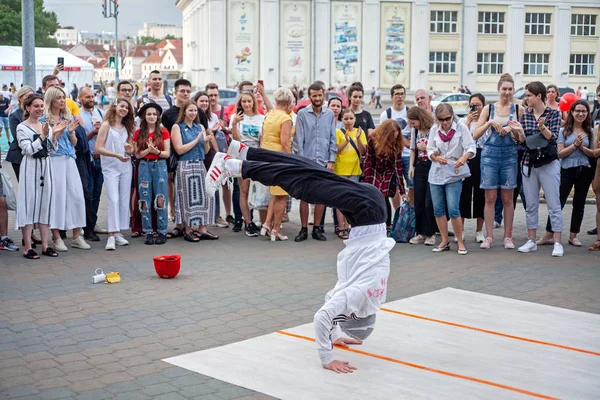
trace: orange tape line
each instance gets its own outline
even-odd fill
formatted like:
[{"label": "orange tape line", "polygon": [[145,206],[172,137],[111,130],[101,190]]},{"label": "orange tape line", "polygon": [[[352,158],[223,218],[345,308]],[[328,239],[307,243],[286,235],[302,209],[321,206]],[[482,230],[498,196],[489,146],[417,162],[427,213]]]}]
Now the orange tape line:
[{"label": "orange tape line", "polygon": [[553,343],[536,340],[513,335],[506,334],[489,330],[474,327],[470,326],[447,321],[430,318],[385,308],[381,308],[381,310],[386,312],[423,320],[461,328],[499,336],[522,341],[553,347],[574,351],[596,356],[600,356],[600,353],[583,349],[576,348]]},{"label": "orange tape line", "polygon": [[[485,380],[432,368],[384,356],[355,349],[356,348],[347,348],[339,346],[334,346],[342,350],[351,352],[390,362],[414,368],[431,372],[442,375],[470,381],[490,386],[523,394],[542,399],[551,400],[559,400],[556,398],[552,397],[501,384]],[[312,338],[283,331],[277,331],[277,333],[288,336],[313,342],[316,341]]]}]

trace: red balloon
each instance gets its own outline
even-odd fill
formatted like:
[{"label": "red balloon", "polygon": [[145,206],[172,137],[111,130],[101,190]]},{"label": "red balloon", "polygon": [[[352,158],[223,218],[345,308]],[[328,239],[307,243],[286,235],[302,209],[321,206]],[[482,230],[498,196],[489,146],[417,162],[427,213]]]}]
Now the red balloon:
[{"label": "red balloon", "polygon": [[568,112],[575,101],[577,101],[577,96],[573,93],[566,93],[566,94],[562,96],[559,102],[559,109],[564,112]]}]

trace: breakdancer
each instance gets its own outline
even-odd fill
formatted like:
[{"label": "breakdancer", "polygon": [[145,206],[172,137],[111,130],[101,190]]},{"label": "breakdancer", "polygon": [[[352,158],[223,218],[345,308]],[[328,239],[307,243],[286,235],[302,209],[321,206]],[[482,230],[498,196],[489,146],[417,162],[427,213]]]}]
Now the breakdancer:
[{"label": "breakdancer", "polygon": [[[385,300],[390,266],[389,253],[396,243],[386,235],[386,208],[385,201],[379,190],[372,185],[354,182],[331,172],[308,159],[299,156],[257,148],[250,148],[237,141],[232,141],[227,154],[217,152],[206,177],[207,196],[212,196],[228,177],[250,178],[267,186],[280,186],[293,197],[311,204],[322,204],[340,210],[352,227],[349,239],[344,242],[346,246],[338,255],[337,262],[338,281],[335,286],[325,297],[325,303],[315,315],[314,320],[317,349],[324,368],[339,373],[349,373],[356,369],[347,362],[336,360],[333,354],[333,344],[346,347],[350,344],[360,344],[373,332],[377,312]],[[348,336],[342,338],[337,327]]]}]

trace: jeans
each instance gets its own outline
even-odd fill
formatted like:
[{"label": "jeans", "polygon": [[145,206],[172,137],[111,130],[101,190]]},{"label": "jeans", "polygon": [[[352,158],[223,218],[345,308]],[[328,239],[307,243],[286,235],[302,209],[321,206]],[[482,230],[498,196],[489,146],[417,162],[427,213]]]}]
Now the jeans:
[{"label": "jeans", "polygon": [[404,155],[402,158],[403,173],[404,181],[405,179],[407,189],[412,189],[413,187],[413,180],[409,179],[408,174],[408,173],[410,166],[410,156],[405,157]]},{"label": "jeans", "polygon": [[[543,189],[545,197],[552,228],[553,232],[562,232],[563,222],[560,198],[560,165],[558,160],[551,161],[551,163],[538,168],[532,167],[525,167],[523,171],[525,175],[523,177],[523,187],[527,203],[526,212],[526,221],[528,229],[538,229],[539,207],[539,199],[540,187]],[[527,176],[530,171],[530,177]]]},{"label": "jeans", "polygon": [[[595,170],[590,167],[584,167],[583,166],[565,169],[561,167],[560,199],[561,209],[563,208],[571,191],[574,187],[574,191],[570,229],[570,233],[579,233],[584,214],[586,198],[588,191],[594,176]],[[546,232],[553,232],[550,219],[548,217],[546,228]]]},{"label": "jeans", "polygon": [[431,161],[418,161],[414,169],[414,175],[413,179],[414,183],[414,202],[416,229],[416,233],[429,237],[435,235],[436,223],[434,215],[430,186],[428,180],[429,171],[431,166]]},{"label": "jeans", "polygon": [[240,205],[240,188],[238,182],[238,178],[235,178],[234,180],[232,198],[232,202],[234,214],[235,222],[242,221],[243,217]]},{"label": "jeans", "polygon": [[97,226],[98,212],[103,185],[104,181],[104,176],[102,172],[101,161],[100,159],[92,159],[89,172],[88,179],[89,186],[88,186],[91,196],[91,222],[95,228],[96,224]]},{"label": "jeans", "polygon": [[448,217],[451,219],[460,217],[460,199],[462,188],[462,180],[460,180],[455,182],[442,185],[430,184],[430,189],[434,212],[435,217],[441,217],[446,215],[446,205],[448,210]]},{"label": "jeans", "polygon": [[81,154],[82,153],[77,153],[76,163],[81,180],[84,196],[85,201],[86,217],[86,227],[84,227],[84,233],[88,235],[94,233],[95,223],[92,213],[92,205],[91,193],[89,189],[89,173],[91,166],[90,156],[89,153]]},{"label": "jeans", "polygon": [[[148,234],[153,232],[151,212],[152,203],[157,213],[157,233],[167,234],[168,217],[167,206],[168,182],[168,174],[166,160],[162,159],[156,161],[144,159],[140,161],[138,175],[139,209],[142,216],[142,226],[144,233]],[[163,203],[162,207],[158,207],[158,199],[162,197]]]},{"label": "jeans", "polygon": [[485,190],[498,188],[503,189],[513,189],[517,187],[518,158],[515,146],[507,147],[499,147],[487,145],[482,150],[480,163],[481,173],[480,188]]}]

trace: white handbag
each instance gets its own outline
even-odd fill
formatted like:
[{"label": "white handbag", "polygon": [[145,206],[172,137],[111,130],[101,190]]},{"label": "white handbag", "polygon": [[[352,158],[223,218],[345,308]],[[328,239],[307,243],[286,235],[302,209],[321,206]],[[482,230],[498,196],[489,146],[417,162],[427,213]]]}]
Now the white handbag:
[{"label": "white handbag", "polygon": [[2,181],[3,194],[4,194],[7,206],[7,210],[16,211],[17,207],[17,201],[15,192],[12,184],[11,179],[7,173],[0,169],[0,178]]}]

